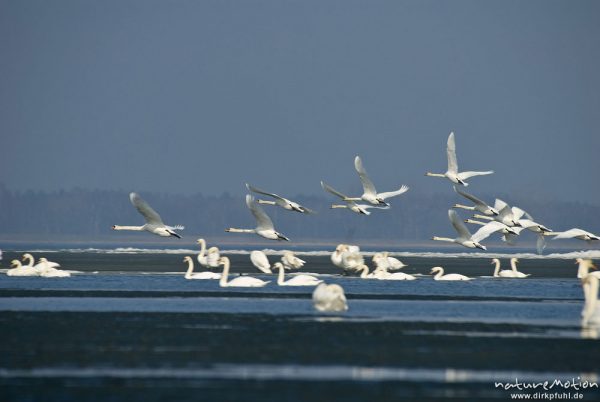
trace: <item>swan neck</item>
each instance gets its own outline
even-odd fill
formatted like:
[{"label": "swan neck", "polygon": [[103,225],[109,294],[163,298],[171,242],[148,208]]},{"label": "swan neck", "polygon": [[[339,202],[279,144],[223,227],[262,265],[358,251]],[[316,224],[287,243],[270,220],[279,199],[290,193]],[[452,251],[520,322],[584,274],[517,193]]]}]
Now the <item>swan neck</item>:
[{"label": "swan neck", "polygon": [[193,274],[194,266],[192,259],[188,260],[188,267],[185,276],[186,278],[191,276]]},{"label": "swan neck", "polygon": [[369,269],[367,265],[365,263],[362,267],[362,272],[360,276],[362,278],[366,278],[368,277],[368,273]]},{"label": "swan neck", "polygon": [[28,260],[27,266],[31,267],[33,266],[35,261],[34,260],[33,256],[29,255],[27,255],[23,258]]},{"label": "swan neck", "polygon": [[449,238],[441,237],[434,236],[433,239],[433,240],[440,241],[450,242],[454,242],[454,239]]},{"label": "swan neck", "polygon": [[260,199],[256,201],[260,204],[275,205],[276,205],[276,202],[274,201],[262,200]]},{"label": "swan neck", "polygon": [[199,243],[201,248],[198,258],[203,258],[205,257],[206,247],[206,243],[204,239],[199,239]]},{"label": "swan neck", "polygon": [[244,229],[234,228],[230,228],[226,230],[229,232],[238,233],[255,233],[255,230],[253,229]]},{"label": "swan neck", "polygon": [[499,276],[500,265],[500,261],[498,260],[496,261],[494,261],[495,267],[493,276],[495,277]]},{"label": "swan neck", "polygon": [[348,208],[348,206],[346,205],[335,204],[331,205],[332,210],[333,209],[340,208]]},{"label": "swan neck", "polygon": [[510,260],[511,268],[514,272],[515,272],[519,271],[517,270],[516,261],[513,259]]},{"label": "swan neck", "polygon": [[230,261],[227,257],[223,257],[223,269],[219,284],[223,287],[227,286],[228,281],[228,277],[230,265]]},{"label": "swan neck", "polygon": [[588,275],[589,271],[589,270],[586,263],[582,261],[582,262],[579,263],[578,269],[577,278],[582,279],[583,279]]},{"label": "swan neck", "polygon": [[459,208],[467,210],[475,210],[475,207],[471,206],[467,206],[462,204],[455,204],[454,206],[455,208]]},{"label": "swan neck", "polygon": [[439,269],[441,270],[437,270],[437,272],[434,277],[434,279],[438,279],[442,277],[444,272],[443,269]]},{"label": "swan neck", "polygon": [[445,174],[443,174],[427,172],[426,175],[426,176],[435,177],[445,177]]},{"label": "swan neck", "polygon": [[144,230],[144,227],[142,226],[124,226],[114,225],[113,228],[113,230],[123,230],[136,231],[140,231]]},{"label": "swan neck", "polygon": [[279,268],[278,276],[278,280],[277,281],[278,285],[283,285],[285,281],[284,272],[284,268],[282,264],[278,264]]},{"label": "swan neck", "polygon": [[588,276],[583,282],[583,287],[585,302],[584,300],[583,320],[586,324],[590,316],[594,314],[598,300],[598,293],[599,281],[596,277],[592,276]]}]

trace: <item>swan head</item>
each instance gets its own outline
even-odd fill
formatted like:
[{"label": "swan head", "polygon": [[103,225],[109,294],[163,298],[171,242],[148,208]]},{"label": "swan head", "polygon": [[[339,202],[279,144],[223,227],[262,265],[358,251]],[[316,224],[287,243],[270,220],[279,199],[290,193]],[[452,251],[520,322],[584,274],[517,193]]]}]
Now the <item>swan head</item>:
[{"label": "swan head", "polygon": [[277,269],[285,268],[284,267],[284,266],[281,262],[277,262],[273,264],[273,267]]},{"label": "swan head", "polygon": [[591,259],[576,258],[575,263],[577,265],[585,265],[587,268],[592,269],[597,269],[597,267],[593,262]]},{"label": "swan head", "polygon": [[476,248],[486,251],[487,249],[487,247],[479,243],[477,243],[475,242],[474,244]]},{"label": "swan head", "polygon": [[25,261],[27,259],[33,259],[33,256],[29,253],[24,253],[22,257],[22,261]]},{"label": "swan head", "polygon": [[11,262],[11,266],[13,266],[17,267],[21,266],[21,262],[19,260],[13,259]]},{"label": "swan head", "polygon": [[47,263],[48,262],[47,258],[43,257],[42,256],[39,260],[39,262],[43,263]]},{"label": "swan head", "polygon": [[116,230],[117,229],[117,225],[112,225],[111,229],[112,227],[112,230]]},{"label": "swan head", "polygon": [[184,256],[183,262],[188,262],[192,261],[192,258],[190,256],[186,256],[185,258]]},{"label": "swan head", "polygon": [[432,268],[430,273],[433,274],[441,272],[443,272],[443,268],[439,266],[437,266]]},{"label": "swan head", "polygon": [[490,211],[492,215],[497,216],[499,216],[499,211],[496,209],[492,207],[490,207],[489,210]]},{"label": "swan head", "polygon": [[500,262],[501,261],[497,258],[495,258],[491,260],[491,264],[499,264]]},{"label": "swan head", "polygon": [[205,243],[205,240],[202,238],[198,238],[196,242],[199,244]]},{"label": "swan head", "polygon": [[519,262],[519,259],[515,257],[512,257],[510,261],[515,263]]}]

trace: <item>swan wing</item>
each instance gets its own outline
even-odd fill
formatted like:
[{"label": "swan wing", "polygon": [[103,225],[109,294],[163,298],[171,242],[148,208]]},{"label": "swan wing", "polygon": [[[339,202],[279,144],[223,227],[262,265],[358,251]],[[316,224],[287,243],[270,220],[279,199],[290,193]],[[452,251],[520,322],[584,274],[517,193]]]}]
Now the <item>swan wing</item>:
[{"label": "swan wing", "polygon": [[459,238],[470,239],[471,235],[467,228],[463,222],[455,211],[451,209],[451,210],[448,211],[448,215],[451,222],[454,228],[457,232],[459,234]]},{"label": "swan wing", "polygon": [[533,220],[531,216],[523,210],[520,208],[515,206],[511,208],[511,210],[513,215],[513,219],[516,221],[521,219],[521,217],[526,216],[527,218],[528,219],[532,221]]},{"label": "swan wing", "polygon": [[494,204],[494,208],[498,211],[500,211],[509,205],[501,199],[496,199]]},{"label": "swan wing", "polygon": [[539,255],[541,255],[543,252],[546,246],[545,236],[541,233],[538,236],[536,243],[536,250]]},{"label": "swan wing", "polygon": [[137,193],[133,192],[130,195],[130,201],[140,214],[144,217],[145,221],[149,224],[164,225],[164,224],[160,216],[155,210],[151,208],[149,204],[142,199]]},{"label": "swan wing", "polygon": [[456,192],[465,198],[466,198],[476,204],[484,208],[488,207],[486,203],[478,198],[457,188],[457,186],[453,186],[455,191]]},{"label": "swan wing", "polygon": [[271,193],[261,190],[246,183],[246,186],[249,191],[260,194],[269,196],[283,201],[287,201],[286,199],[274,193]]},{"label": "swan wing", "polygon": [[447,142],[447,146],[448,172],[457,173],[458,171],[455,142],[454,134],[455,133],[451,132],[448,138]]},{"label": "swan wing", "polygon": [[485,175],[493,174],[495,172],[493,171],[467,171],[459,173],[458,172],[457,177],[461,180],[466,180],[471,177]]},{"label": "swan wing", "polygon": [[374,185],[371,180],[370,180],[359,156],[356,156],[354,162],[355,168],[358,174],[362,184],[363,188],[365,194],[370,194],[376,197],[377,193]]},{"label": "swan wing", "polygon": [[252,264],[261,271],[265,273],[271,273],[270,264],[268,258],[264,252],[256,250],[251,252],[250,257]]},{"label": "swan wing", "polygon": [[246,203],[252,214],[255,218],[257,222],[257,230],[274,230],[274,225],[269,217],[264,211],[255,201],[254,197],[248,194],[246,196]]},{"label": "swan wing", "polygon": [[378,193],[377,196],[385,200],[385,199],[400,195],[408,191],[409,187],[405,185],[402,185],[399,190],[388,192]]},{"label": "swan wing", "polygon": [[502,230],[506,227],[503,223],[495,221],[491,221],[480,228],[475,232],[471,238],[474,241],[478,243],[490,236],[492,234]]},{"label": "swan wing", "polygon": [[321,180],[321,185],[324,190],[344,200],[348,198],[347,196],[341,193],[334,189],[333,188],[322,181]]},{"label": "swan wing", "polygon": [[578,228],[573,228],[566,231],[561,232],[552,239],[564,239],[573,238],[579,236],[592,235],[591,233]]}]

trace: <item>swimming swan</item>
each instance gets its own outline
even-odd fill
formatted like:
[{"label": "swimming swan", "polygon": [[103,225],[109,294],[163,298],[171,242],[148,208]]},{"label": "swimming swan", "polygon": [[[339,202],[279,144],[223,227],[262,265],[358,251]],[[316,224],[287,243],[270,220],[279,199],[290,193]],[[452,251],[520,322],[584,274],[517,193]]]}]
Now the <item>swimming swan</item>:
[{"label": "swimming swan", "polygon": [[397,190],[389,192],[378,193],[374,185],[368,176],[366,171],[359,156],[356,156],[354,162],[356,172],[357,171],[363,187],[363,193],[361,197],[353,198],[346,198],[345,201],[358,201],[362,200],[376,206],[382,205],[385,206],[389,206],[385,199],[400,195],[408,191],[410,187],[403,185]]},{"label": "swimming swan", "polygon": [[[487,248],[479,243],[480,238],[476,237],[470,233],[464,224],[460,219],[457,214],[454,210],[449,210],[448,213],[449,219],[457,233],[458,233],[458,237],[454,238],[450,238],[440,237],[435,236],[431,239],[437,241],[452,242],[461,245],[468,248],[478,248],[483,250],[487,250]],[[483,234],[483,231],[478,234]]]},{"label": "swimming swan", "polygon": [[268,274],[272,273],[271,268],[270,262],[269,262],[268,258],[264,252],[257,250],[255,250],[250,253],[250,259],[253,265],[258,269],[264,273]]},{"label": "swimming swan", "polygon": [[40,273],[40,276],[48,278],[55,278],[70,277],[72,273],[62,270],[56,269],[56,267],[60,267],[60,265],[56,263],[48,261],[46,258],[43,257],[39,259],[39,265],[43,266]]},{"label": "swimming swan", "polygon": [[297,257],[290,251],[284,251],[282,258],[281,256],[281,261],[285,268],[288,269],[299,269],[303,267],[305,264],[307,262]]},{"label": "swimming swan", "polygon": [[230,266],[230,261],[228,257],[221,257],[220,261],[220,265],[223,265],[223,269],[220,280],[219,285],[222,287],[263,287],[270,282],[268,281],[264,281],[260,279],[248,276],[240,276],[233,279],[229,281],[228,277]]},{"label": "swimming swan", "polygon": [[197,260],[202,266],[211,268],[215,268],[219,266],[220,253],[218,247],[212,247],[206,250],[206,242],[203,238],[199,238],[197,241],[201,248],[200,252],[197,256]]},{"label": "swimming swan", "polygon": [[494,173],[494,171],[468,171],[459,173],[458,170],[455,141],[453,132],[451,132],[447,141],[447,148],[448,170],[443,174],[439,174],[427,172],[425,176],[440,177],[445,177],[453,183],[468,186],[465,180],[471,177],[483,175],[488,175]]},{"label": "swimming swan", "polygon": [[164,224],[159,214],[153,209],[136,193],[132,192],[129,196],[132,204],[144,218],[146,222],[143,226],[126,226],[112,225],[113,230],[146,231],[164,237],[172,237],[182,238],[175,230],[182,230],[185,228],[181,225],[173,226],[168,226]]},{"label": "swimming swan", "polygon": [[23,266],[19,260],[15,259],[11,261],[11,265],[12,269],[8,269],[6,273],[7,276],[40,276],[40,271],[34,267],[28,266]]},{"label": "swimming swan", "polygon": [[279,262],[274,264],[274,268],[278,268],[279,271],[278,276],[277,284],[280,286],[315,286],[323,282],[323,281],[313,276],[303,274],[294,276],[294,277],[286,281],[285,282],[284,269],[285,269],[283,264]]},{"label": "swimming swan", "polygon": [[256,202],[253,196],[246,194],[246,204],[257,222],[257,227],[254,229],[247,229],[229,228],[225,230],[226,232],[241,233],[254,233],[264,238],[272,240],[280,240],[289,241],[289,238],[278,232],[274,228],[273,223],[269,217],[264,211]]},{"label": "swimming swan", "polygon": [[433,267],[431,271],[431,275],[435,273],[434,280],[453,281],[467,281],[473,279],[466,276],[459,274],[448,274],[444,275],[444,270],[442,267],[436,266],[438,267]]},{"label": "swimming swan", "polygon": [[262,200],[260,199],[256,201],[260,204],[277,205],[287,210],[294,211],[307,214],[314,214],[314,211],[299,204],[286,198],[280,196],[274,193],[269,193],[265,191],[261,190],[246,183],[246,187],[247,187],[249,191],[260,194],[272,197],[276,200],[272,201]]},{"label": "swimming swan", "polygon": [[182,261],[188,263],[188,268],[184,276],[186,280],[187,279],[192,280],[196,279],[201,280],[220,279],[222,274],[207,271],[203,272],[194,273],[194,263],[192,257],[186,256]]},{"label": "swimming swan", "polygon": [[510,270],[500,270],[501,261],[497,258],[492,259],[492,260],[491,264],[495,264],[495,268],[494,270],[493,277],[512,278],[523,278],[514,272],[516,271]]},{"label": "swimming swan", "polygon": [[339,285],[335,284],[320,283],[315,289],[312,295],[313,305],[316,310],[320,311],[335,312],[348,310],[347,300],[346,299],[343,288]]},{"label": "swimming swan", "polygon": [[518,258],[513,257],[513,258],[510,259],[510,263],[512,271],[515,273],[515,277],[518,278],[524,278],[530,276],[530,274],[525,274],[519,271],[518,270],[516,265],[519,261]]}]

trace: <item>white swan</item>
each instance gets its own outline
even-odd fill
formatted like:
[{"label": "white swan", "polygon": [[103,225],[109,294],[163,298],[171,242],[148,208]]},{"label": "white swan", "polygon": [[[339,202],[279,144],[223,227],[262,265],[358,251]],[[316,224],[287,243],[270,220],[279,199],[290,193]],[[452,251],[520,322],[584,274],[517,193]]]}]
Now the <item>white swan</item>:
[{"label": "white swan", "polygon": [[168,226],[164,224],[159,214],[153,209],[136,193],[132,192],[129,196],[132,204],[144,218],[146,222],[143,226],[125,226],[113,225],[111,229],[116,230],[141,231],[146,231],[164,237],[168,237],[173,236],[178,238],[182,237],[174,230],[183,230],[184,226],[179,225],[175,226]]},{"label": "white swan", "polygon": [[254,197],[248,194],[246,197],[246,204],[257,222],[257,227],[254,229],[247,229],[229,228],[225,230],[226,232],[241,233],[254,233],[264,238],[272,240],[280,240],[289,241],[289,238],[278,232],[274,228],[273,222],[260,206],[255,201]]},{"label": "white swan", "polygon": [[46,269],[48,267],[53,267],[51,268],[59,267],[59,264],[54,262],[50,262],[47,264],[41,264],[39,260],[37,265],[36,263],[35,265],[35,260],[31,253],[23,253],[21,260],[28,263],[25,266],[33,269],[37,271],[38,275],[41,275],[42,271]]},{"label": "white swan", "polygon": [[556,235],[552,240],[563,239],[567,239],[574,238],[586,241],[590,243],[594,241],[600,240],[600,236],[594,234],[590,232],[577,228],[573,228],[566,231],[561,232],[549,233],[551,235]]},{"label": "white swan", "polygon": [[389,252],[381,252],[373,254],[372,260],[375,264],[377,268],[381,268],[387,270],[396,270],[401,269],[408,266],[398,259],[393,257],[389,257]]},{"label": "white swan", "polygon": [[590,269],[597,269],[596,265],[589,259],[578,258],[575,260],[575,264],[578,264],[578,269],[577,278],[582,279],[589,275],[595,276],[600,279],[600,272],[598,271],[593,272],[589,272]]},{"label": "white swan", "polygon": [[230,267],[230,262],[229,258],[225,257],[221,257],[220,264],[223,265],[223,269],[220,280],[219,285],[222,287],[263,287],[270,282],[268,281],[264,281],[260,279],[248,276],[240,276],[235,278],[231,280],[228,280],[228,276]]},{"label": "white swan", "polygon": [[319,279],[314,276],[304,274],[296,275],[292,278],[286,281],[285,280],[284,269],[285,269],[283,264],[279,262],[274,264],[274,268],[276,268],[279,270],[277,284],[280,286],[315,286],[324,281]]},{"label": "white swan", "polygon": [[414,280],[417,278],[412,275],[400,272],[392,273],[388,272],[391,266],[387,259],[392,257],[387,257],[387,252],[383,253],[376,253],[373,258],[373,260],[376,265],[376,269],[372,273],[367,275],[367,272],[363,270],[363,274],[369,278],[373,278],[381,280]]},{"label": "white swan", "polygon": [[204,280],[219,279],[221,278],[221,274],[208,271],[196,273],[193,272],[194,268],[194,263],[192,257],[186,256],[182,261],[188,263],[188,268],[184,276],[186,280],[187,279],[192,280],[198,279],[199,280]]},{"label": "white swan", "polygon": [[403,185],[397,190],[389,192],[378,193],[374,185],[368,176],[366,171],[359,156],[356,156],[354,162],[355,168],[361,181],[363,188],[363,193],[361,197],[351,198],[346,197],[345,201],[358,201],[362,200],[376,206],[382,205],[385,206],[389,206],[385,199],[400,195],[408,191],[410,187]]},{"label": "white swan", "polygon": [[268,274],[272,273],[270,263],[266,254],[262,251],[257,250],[253,250],[250,254],[250,259],[253,265],[258,269],[264,273]]},{"label": "white swan", "polygon": [[40,272],[40,276],[48,278],[55,278],[70,277],[72,273],[62,270],[56,269],[56,267],[60,267],[60,265],[56,263],[48,261],[46,258],[43,257],[39,259],[39,265],[43,266]]},{"label": "white swan", "polygon": [[514,272],[516,271],[510,270],[500,270],[500,266],[501,264],[499,259],[495,258],[493,258],[491,264],[495,264],[495,268],[494,270],[493,277],[512,278],[523,278]]},{"label": "white swan", "polygon": [[347,271],[357,271],[361,269],[364,264],[364,259],[360,253],[358,247],[345,244],[339,244],[334,251],[331,256],[331,261],[337,266]]},{"label": "white swan", "polygon": [[434,280],[453,281],[467,281],[473,279],[466,276],[459,274],[448,274],[444,275],[444,270],[442,267],[436,266],[438,267],[433,267],[431,271],[431,275],[435,273]]},{"label": "white swan", "polygon": [[[431,239],[437,241],[452,242],[461,245],[468,248],[478,248],[483,250],[487,250],[487,248],[479,243],[480,239],[471,234],[464,224],[460,219],[454,210],[449,210],[448,213],[449,219],[457,233],[458,233],[458,237],[454,238],[448,238],[435,236]],[[484,233],[482,232],[480,235]]]},{"label": "white swan", "polygon": [[8,269],[6,273],[7,276],[39,276],[41,271],[31,266],[23,266],[19,260],[15,259],[11,261],[11,265],[12,269]]},{"label": "white swan", "polygon": [[341,208],[345,208],[350,210],[358,214],[366,215],[370,215],[371,212],[367,210],[372,208],[379,209],[389,209],[389,206],[382,207],[378,206],[363,204],[358,204],[349,197],[339,192],[328,185],[321,180],[321,185],[324,190],[342,199],[345,203],[344,205],[338,204],[332,204],[331,207],[332,209]]},{"label": "white swan", "polygon": [[347,300],[346,299],[343,288],[339,285],[335,284],[320,283],[315,289],[312,295],[313,305],[316,310],[321,311],[327,311],[331,312],[344,311],[348,310]]},{"label": "white swan", "polygon": [[[519,227],[513,227],[507,226],[503,223],[496,221],[492,221],[484,222],[478,221],[471,219],[466,219],[465,223],[475,224],[483,226],[472,236],[480,241],[481,241],[488,237],[492,234],[498,232],[502,233],[504,242],[510,236],[518,236],[523,229]],[[511,241],[515,237],[510,237]]]},{"label": "white swan", "polygon": [[306,262],[306,261],[303,260],[297,257],[290,251],[284,251],[282,258],[281,256],[281,261],[285,268],[288,269],[299,269],[303,267]]},{"label": "white swan", "polygon": [[599,278],[589,275],[581,280],[584,296],[584,307],[581,314],[582,316],[582,326],[586,326],[590,325],[595,326],[600,325],[600,305],[598,304],[598,300]]},{"label": "white swan", "polygon": [[448,170],[443,174],[439,174],[428,172],[426,174],[427,176],[438,177],[445,177],[453,183],[468,186],[465,180],[471,177],[483,175],[488,175],[494,173],[493,171],[468,171],[459,173],[457,163],[455,141],[453,132],[451,132],[447,141],[447,148]]},{"label": "white swan", "polygon": [[483,201],[476,197],[459,189],[456,186],[452,186],[457,193],[471,201],[476,205],[472,206],[468,206],[460,204],[455,204],[453,208],[459,208],[468,210],[477,211],[483,214],[487,216],[495,215],[493,216],[499,215],[499,211],[493,207],[488,205]]},{"label": "white swan", "polygon": [[206,242],[203,238],[199,238],[197,241],[201,248],[200,252],[197,256],[197,260],[199,264],[205,267],[214,268],[219,266],[220,253],[218,247],[212,247],[206,250]]},{"label": "white swan", "polygon": [[287,210],[294,211],[307,214],[314,214],[314,211],[301,205],[286,198],[280,196],[274,193],[269,193],[265,191],[261,190],[246,183],[246,187],[247,187],[249,191],[260,194],[272,197],[276,200],[272,201],[262,200],[260,199],[256,201],[260,204],[277,205]]},{"label": "white swan", "polygon": [[510,263],[512,271],[515,273],[515,278],[525,278],[531,275],[529,274],[525,274],[519,271],[518,270],[516,265],[519,261],[518,258],[517,258],[514,257],[510,259]]}]

